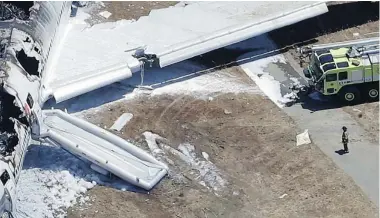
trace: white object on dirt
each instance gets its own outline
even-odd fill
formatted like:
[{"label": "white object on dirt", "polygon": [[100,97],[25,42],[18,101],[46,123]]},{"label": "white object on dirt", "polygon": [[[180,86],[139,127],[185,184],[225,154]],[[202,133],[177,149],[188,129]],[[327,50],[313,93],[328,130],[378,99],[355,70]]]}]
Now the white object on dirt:
[{"label": "white object on dirt", "polygon": [[113,14],[107,11],[102,11],[104,12],[100,12],[99,15],[107,19]]},{"label": "white object on dirt", "polygon": [[119,131],[133,118],[133,114],[129,113],[125,113],[121,115],[110,128],[110,129],[114,130]]},{"label": "white object on dirt", "polygon": [[144,132],[143,134],[150,150],[153,154],[154,155],[155,155],[159,153],[163,153],[162,149],[159,148],[156,140],[162,138],[162,137],[156,134],[149,132]]},{"label": "white object on dirt", "polygon": [[358,109],[354,108],[353,107],[353,111],[361,113],[362,111]]},{"label": "white object on dirt", "polygon": [[227,115],[232,114],[232,112],[227,109],[224,109],[224,113]]},{"label": "white object on dirt", "polygon": [[207,160],[209,160],[209,156],[206,152],[202,152],[202,156]]},{"label": "white object on dirt", "polygon": [[352,34],[354,35],[352,36],[357,37],[361,35],[357,32],[356,32]]},{"label": "white object on dirt", "polygon": [[279,197],[281,199],[285,197],[286,196],[288,195],[286,194],[284,194]]},{"label": "white object on dirt", "polygon": [[198,158],[195,152],[195,148],[192,144],[184,143],[186,144],[181,144],[177,147],[180,152],[181,150],[179,157],[183,160],[194,169],[198,170],[200,175],[200,185],[203,181],[204,182],[206,186],[211,188],[215,191],[219,191],[224,188],[227,182],[223,179],[219,170],[214,164],[209,161],[204,161]]},{"label": "white object on dirt", "polygon": [[302,133],[297,135],[296,138],[297,142],[297,146],[308,144],[312,143],[311,142],[308,132],[308,129],[307,129]]}]

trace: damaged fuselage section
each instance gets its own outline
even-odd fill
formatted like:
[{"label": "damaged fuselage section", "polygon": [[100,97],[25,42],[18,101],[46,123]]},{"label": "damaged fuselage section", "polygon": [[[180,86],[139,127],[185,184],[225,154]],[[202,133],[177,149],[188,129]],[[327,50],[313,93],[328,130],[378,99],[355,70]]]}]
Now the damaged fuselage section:
[{"label": "damaged fuselage section", "polygon": [[1,2],[0,3],[0,21],[12,20],[13,19],[25,20],[29,19],[30,15],[30,8],[32,8],[34,4],[33,1],[28,1],[30,2],[24,1],[3,1]]},{"label": "damaged fuselage section", "polygon": [[17,182],[22,168],[27,149],[32,139],[32,126],[36,121],[36,114],[41,110],[38,101],[40,82],[40,78],[43,64],[41,60],[41,48],[40,44],[36,42],[30,34],[22,30],[26,25],[19,20],[22,12],[17,10],[13,4],[1,2],[0,7],[0,16],[2,20],[6,20],[5,11],[8,11],[8,17],[13,13],[12,22],[8,21],[4,22],[0,29],[0,176],[1,180],[0,185],[0,194],[1,202],[8,202],[0,206],[0,216],[14,211],[14,206]]},{"label": "damaged fuselage section", "polygon": [[25,127],[30,126],[26,118],[20,108],[16,104],[15,97],[9,94],[4,90],[2,86],[0,88],[0,155],[3,157],[9,156],[15,151],[15,147],[19,144],[18,134],[16,130],[20,125],[25,125]]},{"label": "damaged fuselage section", "polygon": [[1,43],[2,52],[0,62],[0,158],[5,161],[11,163],[11,172],[16,180],[22,164],[26,149],[30,142],[31,138],[31,129],[32,123],[36,120],[34,111],[40,111],[39,105],[34,103],[39,94],[38,92],[40,84],[39,72],[41,68],[40,64],[37,60],[39,59],[39,45],[32,40],[31,36],[20,30],[14,28],[3,31]]}]

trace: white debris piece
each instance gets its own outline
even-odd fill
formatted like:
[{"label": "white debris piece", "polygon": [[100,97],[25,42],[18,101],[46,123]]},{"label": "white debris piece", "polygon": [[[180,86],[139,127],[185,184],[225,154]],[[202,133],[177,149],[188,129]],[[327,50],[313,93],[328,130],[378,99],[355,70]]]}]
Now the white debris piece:
[{"label": "white debris piece", "polygon": [[297,135],[296,139],[297,141],[297,146],[308,144],[312,143],[311,142],[308,132],[308,129],[307,129],[302,133]]},{"label": "white debris piece", "polygon": [[295,86],[300,86],[301,84],[299,80],[297,79],[299,78],[291,77],[290,76],[290,80],[294,83],[291,83]]},{"label": "white debris piece", "polygon": [[195,148],[194,146],[187,143],[184,144],[180,144],[178,147],[178,151],[179,149],[183,155],[184,154],[186,162],[194,169],[198,170],[200,175],[200,180],[201,178],[200,184],[204,183],[215,191],[219,191],[226,186],[226,181],[222,178],[220,173],[219,171],[214,164],[209,161],[203,161],[198,158],[195,152]]},{"label": "white debris piece", "polygon": [[144,132],[143,134],[150,150],[155,156],[160,153],[163,153],[163,151],[158,147],[157,142],[156,140],[162,138],[162,137],[156,134],[149,132]]},{"label": "white debris piece", "polygon": [[283,97],[290,100],[296,100],[298,97],[296,93],[295,92],[292,92],[285,94]]},{"label": "white debris piece", "polygon": [[286,192],[285,194],[281,195],[279,198],[281,199],[287,196]]},{"label": "white debris piece", "polygon": [[106,19],[107,19],[113,14],[107,11],[102,11],[104,12],[101,12],[98,14]]},{"label": "white debris piece", "polygon": [[230,110],[226,109],[224,109],[224,113],[227,115],[232,114],[232,112]]},{"label": "white debris piece", "polygon": [[[188,143],[180,144],[177,149],[163,143],[158,144],[156,140],[164,140],[166,139],[154,133],[148,132],[144,132],[143,134],[147,143],[149,148],[152,152],[155,157],[160,160],[165,161],[170,164],[176,164],[169,157],[167,154],[170,154],[178,157],[179,161],[183,161],[186,165],[197,171],[196,179],[198,183],[204,186],[217,192],[222,190],[226,186],[227,181],[223,179],[220,171],[212,162],[208,160],[209,156],[206,152],[202,152],[202,156],[207,160],[202,159],[196,154],[194,146]],[[190,172],[190,176],[194,173]]]},{"label": "white debris piece", "polygon": [[207,160],[209,160],[209,156],[206,152],[202,152],[202,156]]},{"label": "white debris piece", "polygon": [[133,118],[133,114],[129,113],[125,113],[121,115],[110,128],[110,129],[114,130],[119,131]]}]

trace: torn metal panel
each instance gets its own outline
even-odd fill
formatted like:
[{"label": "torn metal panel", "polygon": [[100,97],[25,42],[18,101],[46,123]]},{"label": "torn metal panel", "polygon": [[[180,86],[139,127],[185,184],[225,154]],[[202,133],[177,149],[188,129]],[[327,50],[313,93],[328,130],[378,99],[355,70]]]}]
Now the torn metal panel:
[{"label": "torn metal panel", "polygon": [[71,2],[67,1],[63,1],[51,2],[47,1],[45,2],[39,1],[34,4],[39,6],[31,8],[31,15],[29,20],[23,24],[24,28],[20,29],[31,35],[34,40],[38,42],[41,46],[41,51],[42,59],[46,64],[48,57],[51,58],[50,55],[54,53],[54,49],[66,27],[69,17]]}]

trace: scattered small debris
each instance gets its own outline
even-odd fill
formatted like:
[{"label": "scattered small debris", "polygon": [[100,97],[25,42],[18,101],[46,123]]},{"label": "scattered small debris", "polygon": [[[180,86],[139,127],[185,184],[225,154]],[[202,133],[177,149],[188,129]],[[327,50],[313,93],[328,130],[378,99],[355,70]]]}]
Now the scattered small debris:
[{"label": "scattered small debris", "polygon": [[357,116],[360,118],[362,118],[363,115],[361,110],[355,108],[351,109],[356,112],[357,112]]},{"label": "scattered small debris", "polygon": [[279,197],[281,199],[287,196],[287,194],[284,194]]},{"label": "scattered small debris", "polygon": [[98,14],[106,19],[107,19],[113,14],[107,11],[102,11],[104,12],[101,12]]},{"label": "scattered small debris", "polygon": [[297,146],[308,144],[312,143],[311,142],[308,132],[308,129],[307,129],[302,133],[297,135],[296,137],[297,143],[296,142]]},{"label": "scattered small debris", "polygon": [[227,109],[224,109],[224,113],[227,115],[232,114],[232,112]]},{"label": "scattered small debris", "polygon": [[119,131],[133,118],[133,114],[129,113],[125,113],[121,115],[110,128],[110,129],[114,130]]}]

